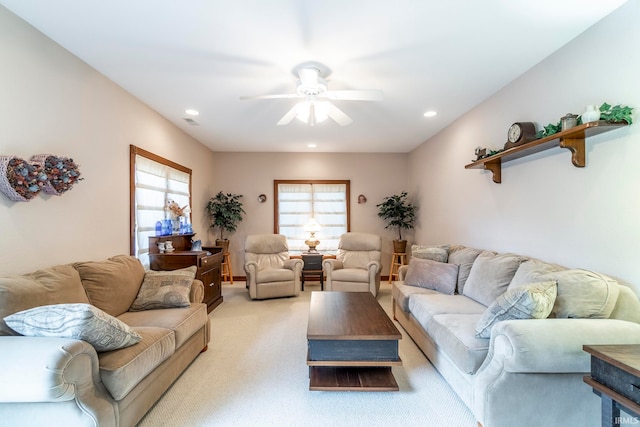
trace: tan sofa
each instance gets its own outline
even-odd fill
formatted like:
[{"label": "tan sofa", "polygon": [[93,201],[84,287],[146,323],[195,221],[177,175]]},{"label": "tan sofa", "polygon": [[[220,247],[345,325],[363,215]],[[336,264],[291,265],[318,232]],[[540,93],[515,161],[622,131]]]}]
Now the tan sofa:
[{"label": "tan sofa", "polygon": [[[210,324],[206,307],[202,302],[204,291],[202,281],[184,280],[186,307],[128,311],[137,296],[146,274],[137,258],[121,255],[102,261],[61,265],[20,276],[0,277],[0,425],[38,426],[58,424],[68,426],[134,426],[208,344]],[[99,352],[87,342],[79,339],[24,336],[19,335],[2,320],[9,315],[36,307],[73,303],[89,304],[122,321],[140,336],[140,342],[117,350]]]},{"label": "tan sofa", "polygon": [[[601,401],[582,378],[590,372],[590,355],[583,351],[583,345],[616,344],[640,344],[640,301],[631,288],[607,276],[581,269],[572,269],[514,254],[502,254],[461,246],[418,247],[425,260],[415,260],[417,251],[413,252],[409,266],[400,267],[400,281],[394,282],[392,290],[394,316],[474,415],[479,425],[486,427],[600,426]],[[532,299],[544,302],[551,311],[532,319],[523,315],[527,292],[537,295]],[[543,298],[549,291],[554,291],[546,302]],[[487,319],[493,326],[488,331]],[[434,260],[443,251],[443,258]]]}]

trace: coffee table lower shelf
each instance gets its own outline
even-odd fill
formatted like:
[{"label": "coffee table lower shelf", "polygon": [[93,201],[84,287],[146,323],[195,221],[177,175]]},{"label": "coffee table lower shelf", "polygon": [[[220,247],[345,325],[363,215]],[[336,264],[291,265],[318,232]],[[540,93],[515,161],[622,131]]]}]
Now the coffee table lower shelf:
[{"label": "coffee table lower shelf", "polygon": [[391,371],[391,367],[340,367],[318,366],[309,366],[310,380],[309,390],[318,391],[398,391],[399,387]]}]

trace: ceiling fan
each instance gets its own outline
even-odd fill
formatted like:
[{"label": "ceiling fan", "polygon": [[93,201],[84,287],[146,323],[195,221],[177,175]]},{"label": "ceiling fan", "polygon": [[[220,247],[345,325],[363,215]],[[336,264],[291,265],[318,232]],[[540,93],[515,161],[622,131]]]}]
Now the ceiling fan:
[{"label": "ceiling fan", "polygon": [[314,62],[300,64],[291,71],[298,78],[296,93],[249,96],[241,96],[242,100],[253,99],[288,99],[297,98],[305,100],[293,107],[281,118],[277,125],[287,125],[296,118],[312,126],[330,118],[342,126],[349,125],[353,120],[328,100],[380,101],[384,98],[381,90],[328,90],[326,79],[331,71],[322,64]]}]

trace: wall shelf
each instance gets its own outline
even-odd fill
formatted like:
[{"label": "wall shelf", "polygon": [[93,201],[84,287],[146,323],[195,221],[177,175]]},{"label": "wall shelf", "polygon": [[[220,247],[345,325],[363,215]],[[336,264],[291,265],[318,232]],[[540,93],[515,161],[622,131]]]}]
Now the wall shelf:
[{"label": "wall shelf", "polygon": [[585,138],[609,131],[629,125],[625,122],[619,122],[597,121],[580,125],[558,133],[517,146],[488,157],[477,160],[465,166],[466,169],[482,169],[491,171],[494,183],[501,183],[501,165],[506,162],[514,160],[552,148],[557,147],[568,149],[572,153],[571,162],[576,167],[585,167],[586,161]]}]

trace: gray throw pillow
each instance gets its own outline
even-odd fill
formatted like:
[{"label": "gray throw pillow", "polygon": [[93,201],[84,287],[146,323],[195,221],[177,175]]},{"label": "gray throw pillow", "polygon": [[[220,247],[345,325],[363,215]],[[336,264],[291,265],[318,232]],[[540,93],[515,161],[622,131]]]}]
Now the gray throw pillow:
[{"label": "gray throw pillow", "polygon": [[548,281],[546,282],[534,283],[521,286],[506,292],[495,300],[485,311],[476,326],[476,337],[481,338],[490,338],[492,327],[498,322],[503,320],[522,319],[542,319],[548,317],[553,307],[557,293],[557,286],[555,281]]},{"label": "gray throw pillow", "polygon": [[94,306],[84,303],[58,304],[41,306],[15,313],[4,318],[6,324],[20,334],[27,336],[69,338],[87,341],[99,352],[109,351],[133,345],[140,341],[142,337],[126,324]]},{"label": "gray throw pillow", "polygon": [[481,250],[457,245],[450,248],[447,262],[453,264],[459,265],[459,269],[457,285],[457,293],[462,294],[472,266],[475,260],[483,251]]},{"label": "gray throw pillow", "polygon": [[560,267],[555,266],[539,260],[534,259],[530,259],[521,263],[517,270],[508,287],[508,290],[527,284],[540,281],[539,277],[544,274],[555,272],[560,270]]},{"label": "gray throw pillow", "polygon": [[510,254],[501,254],[497,255],[489,252],[484,252],[478,256],[473,264],[463,291],[464,295],[488,307],[499,296],[505,292],[515,273],[524,258],[518,255]]},{"label": "gray throw pillow", "polygon": [[424,259],[428,259],[436,261],[443,263],[447,263],[449,246],[447,245],[434,246],[430,246],[412,245],[411,249],[411,253],[412,257],[417,258]]},{"label": "gray throw pillow", "polygon": [[435,290],[445,294],[454,294],[456,286],[458,273],[458,266],[454,264],[449,264],[426,259],[422,259],[412,258],[407,269],[404,282],[405,285],[415,286]]},{"label": "gray throw pillow", "polygon": [[181,308],[190,306],[190,302],[189,297],[192,284],[197,268],[196,266],[170,271],[146,271],[143,282],[136,298],[128,311],[137,311],[168,308]]}]

